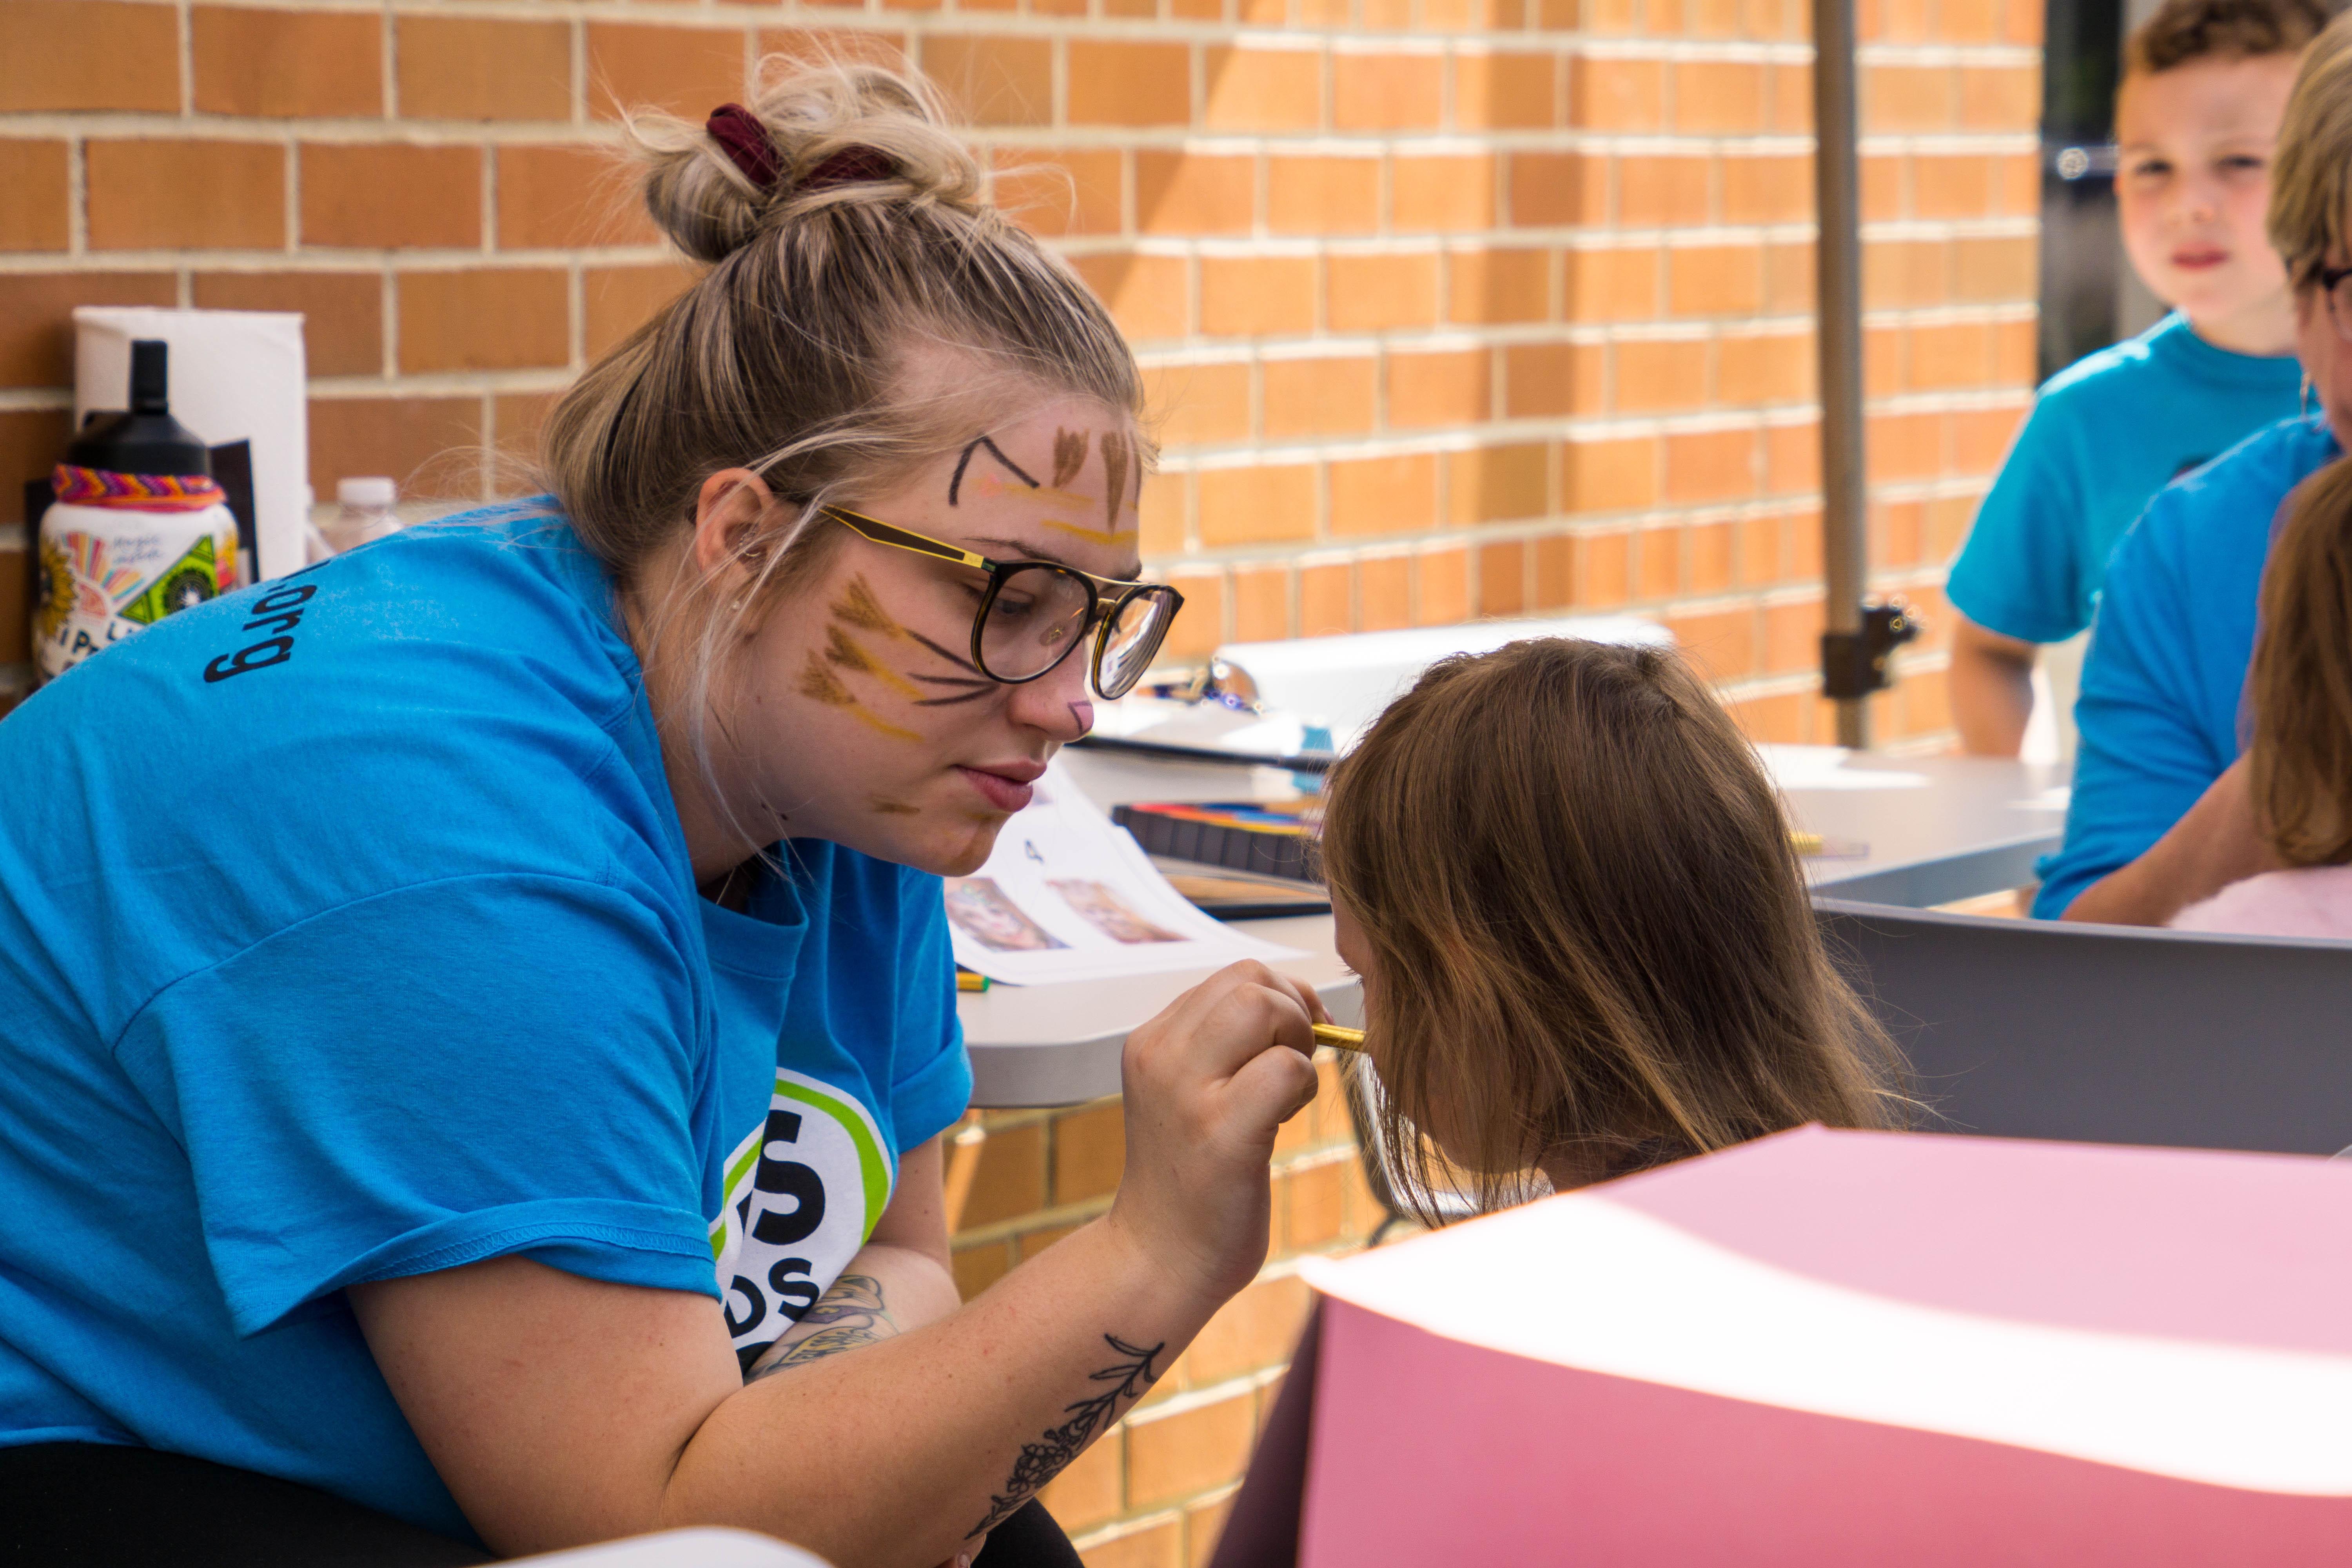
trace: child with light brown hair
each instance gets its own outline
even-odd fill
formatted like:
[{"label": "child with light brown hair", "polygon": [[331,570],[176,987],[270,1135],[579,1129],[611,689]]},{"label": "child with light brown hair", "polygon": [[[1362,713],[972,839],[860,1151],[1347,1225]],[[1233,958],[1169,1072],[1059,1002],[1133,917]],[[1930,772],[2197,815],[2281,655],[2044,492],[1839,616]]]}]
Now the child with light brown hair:
[{"label": "child with light brown hair", "polygon": [[1886,1127],[1900,1120],[1900,1058],[1823,952],[1780,800],[1752,747],[1706,688],[1673,650],[1541,638],[1437,664],[1384,713],[1329,780],[1320,850],[1344,959],[1361,974],[1386,1141],[1412,1202],[1427,1211],[1432,1190],[1467,1184],[1486,1207],[1538,1194],[1538,1172],[1558,1191],[1812,1121],[1844,1127]]},{"label": "child with light brown hair", "polygon": [[2278,868],[2249,877],[2182,910],[2168,923],[2179,929],[2268,935],[2352,939],[2352,459],[2339,459],[2305,481],[2291,499],[2262,579],[2260,630],[2246,687],[2253,721],[2250,751],[2251,793],[2259,829]]}]

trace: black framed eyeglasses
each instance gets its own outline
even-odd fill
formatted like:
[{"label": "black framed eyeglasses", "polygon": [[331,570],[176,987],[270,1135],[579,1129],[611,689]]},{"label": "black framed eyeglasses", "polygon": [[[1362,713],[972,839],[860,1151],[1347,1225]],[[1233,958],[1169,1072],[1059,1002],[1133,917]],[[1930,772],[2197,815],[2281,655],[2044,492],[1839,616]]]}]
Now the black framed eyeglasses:
[{"label": "black framed eyeglasses", "polygon": [[2341,339],[2352,343],[2352,289],[2346,286],[2352,281],[2352,268],[2323,268],[2313,275],[2321,289],[2331,321]]},{"label": "black framed eyeglasses", "polygon": [[950,562],[988,574],[971,630],[971,662],[981,674],[1002,684],[1025,684],[1048,675],[1082,644],[1088,627],[1097,627],[1089,673],[1094,690],[1106,701],[1117,700],[1133,689],[1148,669],[1184,599],[1171,585],[1101,578],[1059,563],[1039,561],[995,561],[951,544],[843,508],[824,505],[818,510],[869,542]]}]

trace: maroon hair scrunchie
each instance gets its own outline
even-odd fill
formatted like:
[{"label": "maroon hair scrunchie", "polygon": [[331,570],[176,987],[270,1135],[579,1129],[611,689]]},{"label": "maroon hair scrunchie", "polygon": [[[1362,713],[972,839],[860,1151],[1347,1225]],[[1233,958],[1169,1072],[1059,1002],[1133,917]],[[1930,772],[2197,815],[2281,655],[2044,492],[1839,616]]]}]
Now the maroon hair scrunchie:
[{"label": "maroon hair scrunchie", "polygon": [[772,189],[782,168],[776,149],[757,117],[740,104],[730,102],[715,109],[706,120],[706,131],[741,172],[759,190]]}]

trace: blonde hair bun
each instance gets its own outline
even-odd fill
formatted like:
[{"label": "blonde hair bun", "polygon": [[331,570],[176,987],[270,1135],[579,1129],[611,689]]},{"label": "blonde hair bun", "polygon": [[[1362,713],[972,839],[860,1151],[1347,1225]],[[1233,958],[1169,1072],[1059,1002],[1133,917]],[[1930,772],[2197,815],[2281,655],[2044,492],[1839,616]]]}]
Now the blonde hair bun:
[{"label": "blonde hair bun", "polygon": [[[873,203],[942,204],[973,211],[981,205],[982,169],[971,153],[955,134],[936,92],[921,79],[877,66],[808,62],[773,56],[762,61],[746,107],[764,132],[775,156],[778,174],[764,189],[701,124],[647,110],[628,115],[625,131],[641,165],[644,202],[656,225],[687,255],[708,265],[718,263],[761,234],[824,207]],[[812,174],[843,153],[823,182],[809,184]],[[860,163],[887,169],[880,178],[866,177]],[[856,172],[846,179],[835,174],[845,166]]]}]

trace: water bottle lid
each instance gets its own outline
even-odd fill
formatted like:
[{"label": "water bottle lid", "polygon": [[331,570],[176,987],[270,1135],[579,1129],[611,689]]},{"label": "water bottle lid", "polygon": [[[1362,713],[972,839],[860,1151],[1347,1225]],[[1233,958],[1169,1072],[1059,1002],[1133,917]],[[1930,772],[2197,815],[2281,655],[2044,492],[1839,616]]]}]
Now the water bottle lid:
[{"label": "water bottle lid", "polygon": [[201,438],[168,413],[168,343],[156,339],[133,342],[129,411],[102,413],[93,410],[68,445],[64,461],[71,466],[121,473],[175,476],[209,476],[212,470],[208,447]]},{"label": "water bottle lid", "polygon": [[393,479],[383,477],[354,477],[339,479],[337,487],[338,502],[346,505],[373,507],[391,507],[397,500],[397,488]]}]

